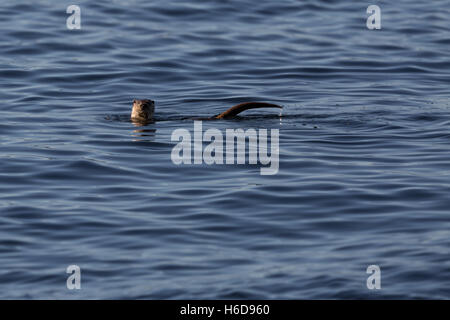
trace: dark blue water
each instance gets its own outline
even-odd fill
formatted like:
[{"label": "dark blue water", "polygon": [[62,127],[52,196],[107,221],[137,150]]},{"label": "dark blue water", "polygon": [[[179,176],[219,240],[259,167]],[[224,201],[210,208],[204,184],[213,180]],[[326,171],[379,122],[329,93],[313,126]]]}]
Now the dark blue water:
[{"label": "dark blue water", "polygon": [[[272,298],[276,299],[325,298],[450,298],[450,1],[378,1],[372,4],[349,1],[122,1],[77,1],[81,9],[81,30],[66,29],[66,1],[19,1],[1,2],[0,11],[0,298],[121,298]],[[284,105],[282,116],[275,110],[247,111],[239,120],[203,122],[204,128],[280,129],[280,167],[277,175],[260,175],[260,165],[176,165],[171,162],[172,132],[180,127],[193,131],[193,121],[184,117],[214,115],[239,102],[256,100]],[[134,97],[156,100],[157,121],[139,128],[127,120]],[[366,29],[367,5],[381,6],[382,30]],[[66,289],[66,267],[73,264],[81,267],[81,290]],[[381,268],[381,290],[368,290],[366,268],[373,264]]]}]

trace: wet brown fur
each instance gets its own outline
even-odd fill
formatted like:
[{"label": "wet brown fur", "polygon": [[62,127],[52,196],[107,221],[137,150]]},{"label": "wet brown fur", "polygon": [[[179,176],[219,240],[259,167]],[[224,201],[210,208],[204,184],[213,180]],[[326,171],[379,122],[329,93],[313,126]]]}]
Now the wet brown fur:
[{"label": "wet brown fur", "polygon": [[[242,112],[249,109],[262,108],[281,108],[283,107],[274,104],[261,102],[245,102],[234,106],[230,108],[224,112],[215,116],[207,118],[203,118],[204,120],[225,119],[230,119]],[[135,122],[147,122],[153,120],[154,110],[154,101],[150,100],[134,100],[131,118]]]},{"label": "wet brown fur", "polygon": [[227,119],[235,117],[235,116],[244,111],[249,109],[262,108],[281,108],[283,107],[277,105],[268,103],[260,102],[245,102],[234,106],[222,113],[213,117],[213,119]]}]

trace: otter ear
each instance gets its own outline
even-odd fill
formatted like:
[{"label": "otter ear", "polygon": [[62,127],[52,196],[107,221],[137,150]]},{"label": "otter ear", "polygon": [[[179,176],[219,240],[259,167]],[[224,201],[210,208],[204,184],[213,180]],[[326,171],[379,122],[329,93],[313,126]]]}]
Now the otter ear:
[{"label": "otter ear", "polygon": [[136,99],[135,100],[134,98],[133,103],[136,103]]}]

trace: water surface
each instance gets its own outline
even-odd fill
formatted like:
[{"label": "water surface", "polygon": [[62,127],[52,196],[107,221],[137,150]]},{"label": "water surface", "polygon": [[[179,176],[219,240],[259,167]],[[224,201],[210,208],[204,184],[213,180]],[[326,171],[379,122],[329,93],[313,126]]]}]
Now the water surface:
[{"label": "water surface", "polygon": [[[450,94],[450,37],[448,1],[381,1],[382,30],[366,29],[367,4],[348,1],[141,1],[78,1],[82,19],[81,30],[66,30],[66,3],[55,1],[15,1],[1,4],[0,13],[0,225],[0,298],[67,299],[165,299],[258,298],[266,299],[343,298],[450,298]],[[182,118],[217,114],[236,103],[255,100],[284,105],[281,118],[277,110],[247,111],[240,120],[203,122],[204,129],[280,129],[280,169],[277,175],[262,176],[259,165],[173,165],[170,154],[175,144],[170,135],[177,128],[193,129],[193,122]],[[150,98],[157,102],[157,121],[139,129],[127,120],[133,98]],[[66,266],[74,264],[82,269],[82,290],[72,291],[66,289]],[[378,264],[382,272],[382,290],[366,289],[366,266]]]}]

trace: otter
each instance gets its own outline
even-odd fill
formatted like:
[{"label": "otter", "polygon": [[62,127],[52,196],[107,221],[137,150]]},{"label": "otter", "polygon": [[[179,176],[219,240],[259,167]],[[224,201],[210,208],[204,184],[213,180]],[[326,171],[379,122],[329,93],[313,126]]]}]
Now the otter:
[{"label": "otter", "polygon": [[[131,116],[131,120],[136,123],[147,123],[153,120],[154,113],[155,107],[155,103],[153,100],[147,99],[140,100],[134,99],[133,104]],[[224,112],[214,116],[205,118],[201,118],[198,120],[207,120],[226,119],[230,119],[242,112],[249,109],[260,108],[283,108],[275,104],[268,103],[262,102],[245,102],[236,105],[230,108]]]}]

